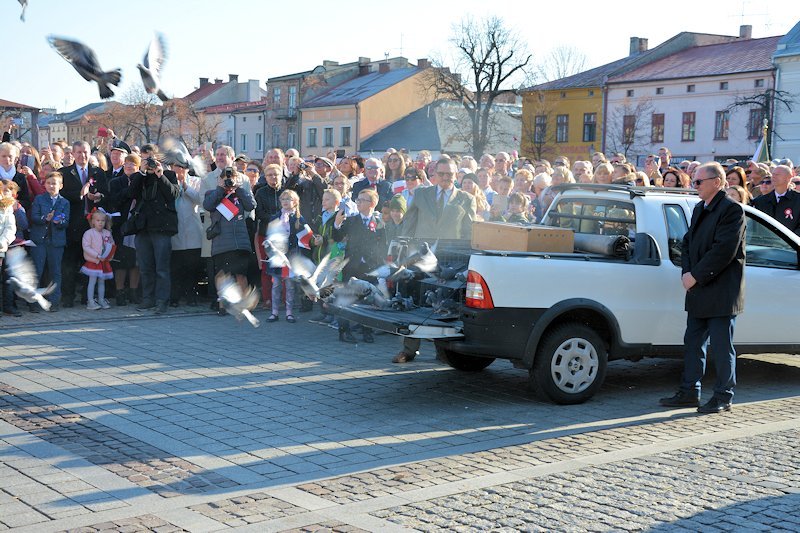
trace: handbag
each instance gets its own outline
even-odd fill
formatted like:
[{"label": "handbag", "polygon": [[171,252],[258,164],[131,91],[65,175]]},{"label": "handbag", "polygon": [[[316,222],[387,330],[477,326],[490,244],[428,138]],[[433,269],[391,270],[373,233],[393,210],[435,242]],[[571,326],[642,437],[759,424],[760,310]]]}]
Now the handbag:
[{"label": "handbag", "polygon": [[211,213],[211,219],[212,221],[208,228],[206,228],[206,237],[208,240],[212,240],[221,234],[221,226],[220,222],[221,216],[217,213]]}]

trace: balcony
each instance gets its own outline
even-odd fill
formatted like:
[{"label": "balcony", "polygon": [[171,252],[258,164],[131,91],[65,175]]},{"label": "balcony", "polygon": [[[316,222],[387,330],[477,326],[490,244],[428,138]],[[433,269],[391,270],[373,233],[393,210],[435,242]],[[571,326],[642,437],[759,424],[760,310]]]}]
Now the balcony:
[{"label": "balcony", "polygon": [[289,108],[282,108],[274,109],[274,116],[276,119],[297,120],[297,107],[291,107]]}]

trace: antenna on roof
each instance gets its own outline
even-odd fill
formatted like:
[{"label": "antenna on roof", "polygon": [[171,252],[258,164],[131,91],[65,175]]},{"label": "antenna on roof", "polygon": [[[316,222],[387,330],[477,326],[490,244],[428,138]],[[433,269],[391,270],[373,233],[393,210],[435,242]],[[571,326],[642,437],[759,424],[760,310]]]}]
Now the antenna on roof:
[{"label": "antenna on roof", "polygon": [[387,60],[388,61],[390,53],[390,51],[386,51],[384,54],[385,58],[385,60]]}]

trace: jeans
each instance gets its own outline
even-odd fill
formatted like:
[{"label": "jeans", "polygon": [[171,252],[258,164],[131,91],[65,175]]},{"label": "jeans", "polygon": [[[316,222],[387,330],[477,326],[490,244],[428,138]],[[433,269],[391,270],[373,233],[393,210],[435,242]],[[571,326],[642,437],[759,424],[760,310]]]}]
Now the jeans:
[{"label": "jeans", "polygon": [[689,316],[687,320],[687,326],[684,339],[685,348],[684,357],[684,369],[681,382],[681,389],[685,391],[695,391],[699,396],[701,389],[701,380],[705,374],[708,346],[710,341],[710,354],[716,370],[716,380],[714,386],[714,396],[723,401],[730,402],[733,397],[736,383],[736,356],[733,344],[734,328],[736,317],[732,316],[707,318],[696,318]]},{"label": "jeans", "polygon": [[282,290],[285,286],[285,292],[286,312],[287,316],[293,314],[294,291],[295,283],[288,278],[284,279],[279,275],[272,274],[272,300],[271,305],[273,314],[277,316],[280,308]]},{"label": "jeans", "polygon": [[43,244],[30,248],[29,252],[33,260],[35,266],[38,279],[41,280],[46,265],[50,275],[50,279],[55,286],[53,292],[46,298],[53,303],[59,303],[61,299],[62,287],[62,277],[61,268],[65,247],[63,246],[53,246],[44,242]]},{"label": "jeans", "polygon": [[135,235],[135,242],[137,261],[140,271],[143,301],[147,303],[155,302],[159,303],[168,301],[171,289],[170,278],[171,236],[166,234],[144,231]]}]

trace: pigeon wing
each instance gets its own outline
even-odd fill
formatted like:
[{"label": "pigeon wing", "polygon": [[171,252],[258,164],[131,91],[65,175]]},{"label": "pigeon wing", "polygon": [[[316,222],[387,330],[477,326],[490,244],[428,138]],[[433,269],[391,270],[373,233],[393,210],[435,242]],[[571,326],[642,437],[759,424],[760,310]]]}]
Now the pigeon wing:
[{"label": "pigeon wing", "polygon": [[166,52],[165,40],[163,34],[159,33],[156,33],[151,42],[143,61],[143,65],[150,70],[153,76],[158,80],[160,80],[160,74],[167,57]]},{"label": "pigeon wing", "polygon": [[305,277],[310,280],[314,275],[315,264],[306,257],[299,254],[293,254],[289,259],[291,269],[294,274]]},{"label": "pigeon wing", "polygon": [[239,286],[231,276],[221,274],[216,277],[217,291],[219,299],[230,304],[238,304],[242,299],[242,294]]},{"label": "pigeon wing", "polygon": [[315,281],[320,290],[333,285],[336,281],[336,279],[339,274],[347,264],[349,260],[340,255],[334,258],[327,257],[321,261],[315,272]]},{"label": "pigeon wing", "polygon": [[34,288],[38,285],[38,281],[34,264],[21,247],[15,247],[8,250],[6,254],[6,262],[9,273],[9,277],[14,277],[22,283]]},{"label": "pigeon wing", "polygon": [[51,46],[80,73],[82,77],[88,81],[94,80],[86,72],[98,74],[101,70],[95,54],[91,49],[79,42],[50,36],[48,40]]}]

